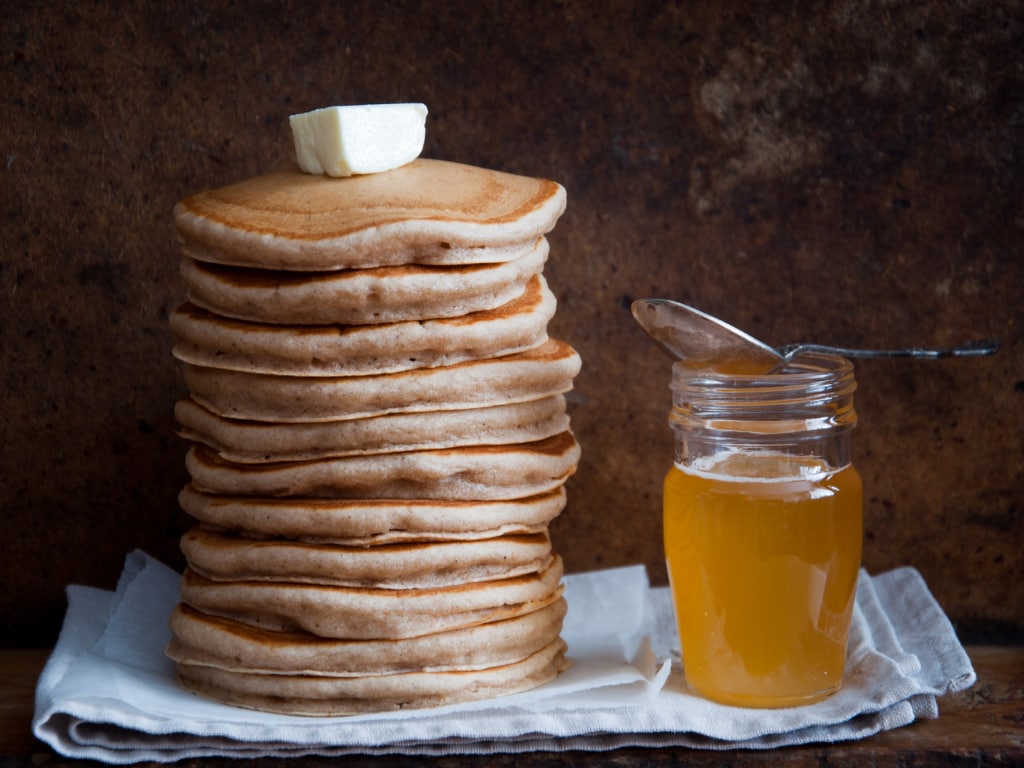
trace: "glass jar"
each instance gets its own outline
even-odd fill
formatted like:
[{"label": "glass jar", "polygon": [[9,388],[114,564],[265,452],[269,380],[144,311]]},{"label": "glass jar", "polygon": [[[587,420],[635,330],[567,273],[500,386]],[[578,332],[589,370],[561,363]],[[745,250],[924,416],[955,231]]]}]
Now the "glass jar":
[{"label": "glass jar", "polygon": [[824,699],[841,687],[862,547],[862,482],[851,462],[850,435],[857,419],[852,400],[856,385],[851,362],[838,356],[815,353],[802,355],[778,372],[762,375],[721,373],[690,368],[680,361],[673,366],[671,425],[675,434],[675,460],[665,479],[663,503],[665,552],[681,642],[686,683],[696,694],[727,704],[758,707],[796,706]]}]

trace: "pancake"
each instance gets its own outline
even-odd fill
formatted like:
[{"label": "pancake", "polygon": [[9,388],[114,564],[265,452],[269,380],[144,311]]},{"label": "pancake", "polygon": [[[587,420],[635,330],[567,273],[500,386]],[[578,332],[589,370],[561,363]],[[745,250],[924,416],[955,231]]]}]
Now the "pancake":
[{"label": "pancake", "polygon": [[191,569],[210,581],[262,581],[396,589],[440,587],[491,580],[539,572],[550,564],[552,557],[551,544],[547,532],[469,541],[396,544],[367,547],[348,547],[317,543],[305,543],[276,539],[253,539],[205,530],[198,526],[181,536],[181,549]]},{"label": "pancake", "polygon": [[290,538],[299,541],[322,542],[359,546],[406,542],[469,540],[505,535],[541,532],[559,515],[566,503],[566,493],[562,485],[547,494],[503,501],[462,501],[278,498],[215,495],[201,492],[189,483],[179,494],[179,502],[183,510],[208,528],[246,533],[251,536]]},{"label": "pancake", "polygon": [[309,175],[296,170],[271,173],[189,197],[175,205],[175,221],[184,254],[196,260],[261,268],[308,271],[369,268],[407,264],[446,265],[507,262],[524,254],[540,236],[551,230],[565,209],[565,190],[553,181],[526,177],[450,162],[422,158],[388,172],[343,178]]},{"label": "pancake", "polygon": [[204,578],[188,567],[182,578],[181,601],[206,614],[235,620],[258,628],[276,631],[303,631],[326,638],[380,640],[422,636],[519,616],[539,609],[556,601],[561,595],[562,560],[556,555],[548,567],[538,573],[481,582],[429,588],[409,589],[363,588],[256,581],[217,582]]},{"label": "pancake", "polygon": [[471,671],[416,672],[376,676],[335,678],[318,676],[252,674],[178,663],[178,679],[183,687],[206,697],[236,706],[291,715],[334,716],[436,706],[484,699],[529,690],[550,681],[570,664],[565,658],[566,644],[557,638],[539,651],[518,662]]},{"label": "pancake", "polygon": [[231,620],[209,616],[184,605],[177,606],[170,617],[172,637],[166,653],[175,661],[241,672],[342,677],[482,669],[521,660],[551,643],[559,636],[567,607],[566,599],[560,598],[541,609],[513,618],[440,633],[398,640],[337,640],[321,638],[302,632],[275,632],[257,629]]},{"label": "pancake", "polygon": [[554,436],[568,429],[569,423],[564,396],[556,396],[522,403],[460,411],[436,411],[413,414],[396,414],[334,422],[280,423],[228,419],[216,415],[189,399],[176,403],[175,416],[181,427],[179,433],[182,437],[208,445],[226,460],[242,463],[276,462],[415,451],[475,445],[500,445],[530,442]]},{"label": "pancake", "polygon": [[566,506],[565,481],[576,471],[581,449],[569,428],[565,397],[581,367],[578,353],[547,335],[558,302],[542,275],[550,247],[545,236],[565,210],[565,191],[558,183],[448,162],[419,159],[391,171],[337,179],[286,170],[188,197],[174,208],[187,300],[171,313],[170,324],[189,395],[175,407],[191,481],[180,493],[180,507],[198,522],[179,542],[186,561],[168,649],[183,687],[214,700],[259,710],[305,715],[341,715],[447,704],[497,696],[540,686],[565,669],[563,563],[552,547],[547,526]]},{"label": "pancake", "polygon": [[341,498],[490,500],[513,499],[550,492],[562,484],[575,470],[581,449],[570,431],[540,441],[504,446],[480,446],[364,456],[329,458],[311,461],[262,464],[242,464],[225,461],[204,445],[195,443],[186,454],[186,466],[196,488],[215,493],[251,495]]},{"label": "pancake", "polygon": [[255,322],[287,324],[337,324],[360,325],[453,317],[496,308],[522,295],[529,280],[542,271],[549,252],[547,240],[541,237],[527,254],[505,263],[439,267],[408,265],[381,268],[308,273],[233,267],[182,259],[181,273],[187,288],[189,302],[217,314]]},{"label": "pancake", "polygon": [[550,338],[541,345],[522,352],[497,358],[468,361],[449,366],[416,369],[391,374],[335,377],[307,377],[266,375],[184,364],[183,377],[193,399],[214,413],[231,418],[283,422],[331,421],[399,413],[468,409],[534,400],[570,391],[580,368],[580,357],[567,343]]},{"label": "pancake", "polygon": [[512,354],[541,345],[547,338],[547,325],[554,314],[557,302],[541,274],[532,278],[524,295],[496,309],[473,313],[460,317],[365,326],[298,326],[255,324],[218,316],[187,302],[172,312],[169,322],[177,340],[172,353],[181,361],[198,365],[261,373],[309,376],[329,376],[388,373],[418,368],[449,365],[468,360]]}]

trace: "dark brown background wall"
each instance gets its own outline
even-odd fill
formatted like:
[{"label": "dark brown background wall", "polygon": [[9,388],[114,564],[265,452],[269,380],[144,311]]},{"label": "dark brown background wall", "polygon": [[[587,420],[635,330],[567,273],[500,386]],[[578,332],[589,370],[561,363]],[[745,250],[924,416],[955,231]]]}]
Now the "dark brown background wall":
[{"label": "dark brown background wall", "polygon": [[632,323],[627,306],[636,297],[660,294],[697,304],[776,344],[802,339],[858,345],[944,344],[995,336],[1004,346],[994,359],[860,362],[856,460],[866,481],[866,567],[875,572],[906,564],[918,567],[967,640],[1020,640],[1024,631],[1021,504],[1024,499],[1024,345],[1020,302],[1024,294],[1024,8],[1020,2],[732,2],[536,2],[133,2],[18,3],[6,10],[0,33],[0,637],[9,645],[52,642],[62,614],[65,583],[113,587],[126,552],[138,546],[178,566],[177,537],[185,523],[174,498],[184,479],[184,444],[173,435],[172,402],[183,390],[170,354],[167,313],[182,298],[170,211],[178,198],[292,162],[287,115],[331,104],[416,100],[430,107],[425,155],[557,179],[569,189],[569,208],[553,235],[547,275],[561,303],[551,331],[578,348],[586,362],[572,399],[572,418],[585,453],[553,535],[571,571],[644,561],[656,583],[665,583],[660,548],[660,481],[670,460],[668,362]]}]

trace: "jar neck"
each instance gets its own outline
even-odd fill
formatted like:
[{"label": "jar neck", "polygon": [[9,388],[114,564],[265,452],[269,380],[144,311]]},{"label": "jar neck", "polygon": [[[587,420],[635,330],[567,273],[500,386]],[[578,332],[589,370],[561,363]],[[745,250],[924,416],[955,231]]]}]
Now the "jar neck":
[{"label": "jar neck", "polygon": [[690,368],[679,361],[674,365],[672,383],[673,406],[669,420],[675,434],[675,463],[684,467],[726,452],[773,453],[814,458],[834,470],[850,465],[850,434],[857,421],[852,398],[856,387],[852,364],[842,357],[818,353],[809,353],[800,356],[777,372],[762,375],[728,374]]}]

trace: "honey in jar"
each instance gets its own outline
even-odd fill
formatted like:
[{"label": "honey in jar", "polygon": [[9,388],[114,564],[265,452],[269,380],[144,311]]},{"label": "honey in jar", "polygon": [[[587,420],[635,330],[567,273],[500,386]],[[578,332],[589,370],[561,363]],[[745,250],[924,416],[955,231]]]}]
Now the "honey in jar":
[{"label": "honey in jar", "polygon": [[766,375],[723,374],[689,369],[677,363],[673,371],[673,409],[670,421],[676,433],[676,459],[665,480],[663,503],[665,548],[687,683],[695,693],[720,702],[739,706],[780,707],[812,703],[833,694],[841,686],[861,552],[862,526],[862,482],[850,459],[849,435],[856,420],[852,399],[855,383],[850,362],[832,355],[804,355],[779,372]]}]

